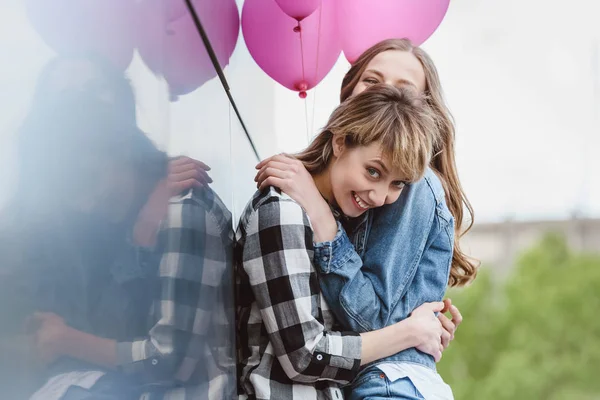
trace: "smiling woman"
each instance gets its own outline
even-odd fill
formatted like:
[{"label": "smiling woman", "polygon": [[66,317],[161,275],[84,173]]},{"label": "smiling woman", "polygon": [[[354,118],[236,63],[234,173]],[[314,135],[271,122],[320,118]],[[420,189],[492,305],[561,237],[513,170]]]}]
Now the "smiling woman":
[{"label": "smiling woman", "polygon": [[[271,175],[265,179],[258,177],[260,188],[248,205],[241,219],[237,236],[239,249],[236,264],[241,354],[241,391],[250,398],[269,398],[304,399],[341,398],[340,386],[349,382],[357,375],[360,366],[389,356],[411,347],[416,347],[438,359],[441,351],[441,325],[431,312],[440,311],[442,303],[424,304],[405,320],[382,329],[365,333],[333,331],[333,316],[317,284],[317,272],[313,263],[314,243],[331,240],[336,233],[314,230],[307,214],[296,200],[275,188],[287,174],[272,173],[267,169],[261,173]],[[309,179],[318,192],[316,196],[325,198],[340,220],[359,217],[359,227],[371,217],[371,209],[396,202],[405,183],[419,180],[425,172],[436,140],[435,117],[417,93],[387,85],[376,85],[340,105],[334,112],[325,128],[305,151],[296,156],[309,172],[302,179]],[[278,170],[283,171],[286,164],[282,158]],[[356,229],[352,234],[361,235],[361,229]]]},{"label": "smiling woman", "polygon": [[350,103],[343,103],[332,115],[326,128],[311,144],[305,151],[297,155],[298,159],[304,163],[307,169],[313,176],[316,184],[323,196],[332,204],[338,207],[346,216],[356,217],[366,210],[358,204],[358,209],[353,205],[359,200],[369,208],[390,204],[397,201],[404,183],[418,181],[422,176],[436,142],[435,117],[422,106],[420,97],[411,95],[408,91],[387,85],[371,87],[370,94]]}]

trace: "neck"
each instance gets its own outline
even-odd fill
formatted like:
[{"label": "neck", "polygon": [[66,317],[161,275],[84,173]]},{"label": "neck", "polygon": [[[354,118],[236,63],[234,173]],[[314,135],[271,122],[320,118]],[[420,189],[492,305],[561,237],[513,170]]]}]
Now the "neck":
[{"label": "neck", "polygon": [[313,175],[313,179],[317,188],[321,194],[326,200],[328,203],[333,204],[334,202],[333,195],[331,187],[331,182],[330,178],[329,169],[327,169],[319,174]]}]

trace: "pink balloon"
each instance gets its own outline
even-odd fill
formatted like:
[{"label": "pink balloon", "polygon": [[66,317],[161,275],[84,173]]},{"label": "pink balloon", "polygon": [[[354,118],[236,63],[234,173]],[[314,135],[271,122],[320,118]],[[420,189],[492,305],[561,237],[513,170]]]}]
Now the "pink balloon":
[{"label": "pink balloon", "polygon": [[166,8],[167,18],[169,22],[174,21],[183,16],[189,13],[185,0],[166,0]]},{"label": "pink balloon", "polygon": [[[321,4],[321,0],[276,0],[281,9],[288,15],[296,20],[300,21],[307,17],[317,10]],[[332,0],[325,0],[328,1]]]},{"label": "pink balloon", "polygon": [[[164,77],[169,86],[172,98],[192,92],[209,80],[218,76],[190,14],[185,14],[173,21],[169,21],[170,14],[165,11],[163,0],[145,0],[140,3],[141,24],[138,45],[138,50],[146,65],[155,73]],[[236,45],[239,34],[239,11],[234,0],[194,0],[193,4],[212,45],[220,65],[223,69],[227,65]]]},{"label": "pink balloon", "polygon": [[[335,6],[332,0],[324,0],[319,9],[300,23],[286,15],[278,6],[274,0],[246,0],[244,6],[242,14],[242,28],[246,44],[252,56],[259,66],[273,79],[289,89],[296,91],[303,92],[314,87],[324,78],[334,65],[339,57],[341,50],[341,43],[338,36],[335,15]],[[297,26],[301,26],[301,32],[295,32]]]},{"label": "pink balloon", "polygon": [[432,35],[443,19],[449,6],[449,0],[338,0],[338,24],[344,53],[347,59],[352,63],[368,48],[383,40],[393,38],[408,38],[416,45],[420,45]]},{"label": "pink balloon", "polygon": [[71,53],[95,53],[106,58],[119,68],[126,69],[132,60],[135,38],[135,30],[133,21],[135,17],[135,4],[133,0],[24,0],[29,19],[46,44],[52,48],[60,54]]}]

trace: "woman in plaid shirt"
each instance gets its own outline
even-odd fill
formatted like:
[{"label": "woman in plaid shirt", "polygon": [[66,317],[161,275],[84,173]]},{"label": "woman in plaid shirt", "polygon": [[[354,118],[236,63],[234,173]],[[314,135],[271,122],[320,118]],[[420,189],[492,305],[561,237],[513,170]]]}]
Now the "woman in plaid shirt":
[{"label": "woman in plaid shirt", "polygon": [[[243,213],[236,236],[237,308],[240,398],[258,399],[343,399],[340,386],[352,381],[362,365],[390,356],[408,348],[416,347],[429,354],[438,354],[441,349],[442,326],[433,313],[443,309],[442,302],[424,304],[403,321],[372,332],[341,332],[320,289],[315,264],[313,243],[332,233],[317,229],[299,203],[274,187],[265,187],[254,195]],[[398,89],[388,85],[377,85],[348,100],[338,107],[321,133],[300,156],[305,166],[311,171],[314,184],[341,219],[350,217],[359,222],[367,209],[368,192],[384,188],[387,194],[385,200],[376,206],[395,202],[405,184],[419,180],[424,174],[437,139],[433,112],[414,91]]]},{"label": "woman in plaid shirt", "polygon": [[[257,178],[260,186],[275,185],[298,202],[313,219],[313,229],[328,233],[315,246],[315,264],[318,270],[322,294],[329,303],[338,321],[345,329],[363,332],[376,330],[407,318],[416,307],[426,302],[438,301],[443,298],[447,285],[462,286],[476,276],[477,261],[466,256],[461,250],[458,240],[464,234],[463,215],[468,212],[472,224],[473,211],[460,184],[456,167],[454,145],[455,128],[443,95],[436,67],[427,53],[406,39],[389,39],[376,44],[364,52],[352,66],[344,78],[340,95],[342,101],[359,94],[371,86],[382,83],[398,87],[407,87],[424,94],[428,105],[434,110],[440,137],[428,169],[420,181],[407,185],[397,202],[366,212],[372,215],[361,234],[350,234],[348,222],[336,230],[336,222],[307,170],[299,160],[283,155],[276,156],[259,163]],[[449,345],[462,318],[458,309],[446,300],[452,319],[439,312],[438,317],[443,326],[442,347],[436,354],[429,355],[416,348],[408,349],[367,366],[347,389],[351,399],[373,398],[432,399],[452,399],[451,390],[435,370],[435,363],[440,359],[442,350]],[[371,205],[377,202],[376,196],[371,199]]]}]

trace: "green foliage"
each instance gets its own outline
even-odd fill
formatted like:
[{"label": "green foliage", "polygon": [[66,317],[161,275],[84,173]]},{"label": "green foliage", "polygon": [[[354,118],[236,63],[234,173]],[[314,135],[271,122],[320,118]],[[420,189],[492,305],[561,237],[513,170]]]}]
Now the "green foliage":
[{"label": "green foliage", "polygon": [[444,354],[437,370],[452,387],[457,400],[484,399],[489,400],[513,400],[524,399],[559,400],[600,399],[600,329],[600,319],[596,313],[600,308],[600,257],[572,253],[560,236],[549,235],[519,259],[505,282],[495,282],[488,270],[483,269],[474,284],[465,289],[450,291],[449,296],[460,309],[464,318],[454,341]]}]

